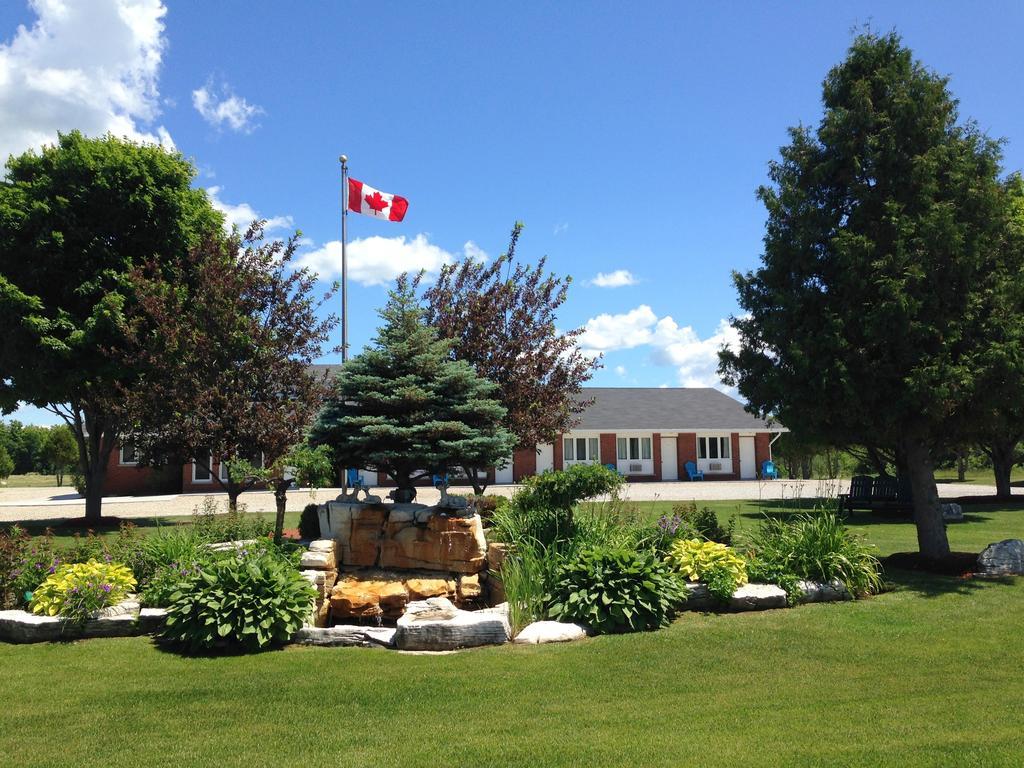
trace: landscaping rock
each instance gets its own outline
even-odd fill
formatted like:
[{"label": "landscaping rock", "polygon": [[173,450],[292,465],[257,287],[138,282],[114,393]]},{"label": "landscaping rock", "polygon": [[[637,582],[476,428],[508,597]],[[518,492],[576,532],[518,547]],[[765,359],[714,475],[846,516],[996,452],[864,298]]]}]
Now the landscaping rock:
[{"label": "landscaping rock", "polygon": [[479,515],[463,516],[440,514],[433,514],[427,520],[426,525],[412,524],[405,522],[388,523],[380,546],[380,563],[382,567],[449,571],[459,573],[478,573],[486,567],[486,544]]},{"label": "landscaping rock", "polygon": [[457,585],[457,593],[459,601],[463,603],[473,602],[479,600],[482,594],[482,589],[479,575],[476,574],[458,576]]},{"label": "landscaping rock", "polygon": [[989,545],[978,557],[978,571],[976,575],[984,577],[998,577],[1012,575],[1024,575],[1024,540],[1018,539],[1008,539]]},{"label": "landscaping rock", "polygon": [[487,548],[487,558],[488,568],[492,571],[499,571],[506,558],[508,553],[508,545],[500,542],[490,542]]},{"label": "landscaping rock", "polygon": [[394,644],[401,650],[443,651],[492,644],[500,644],[508,641],[510,632],[507,618],[499,613],[478,611],[474,612],[458,610],[447,598],[432,598],[428,600],[411,602],[408,606],[406,614],[398,620]]},{"label": "landscaping rock", "polygon": [[309,551],[323,552],[329,552],[336,555],[337,543],[334,539],[319,539],[310,542],[308,548]]},{"label": "landscaping rock", "polygon": [[138,622],[139,631],[143,634],[150,634],[162,631],[167,614],[167,609],[163,608],[142,608],[139,613]]},{"label": "landscaping rock", "polygon": [[688,593],[688,597],[683,608],[684,610],[707,611],[712,610],[719,606],[716,599],[712,597],[705,584],[698,582],[688,582],[684,585]]},{"label": "landscaping rock", "polygon": [[738,588],[734,593],[729,602],[729,609],[733,611],[742,611],[761,610],[787,607],[787,596],[785,591],[776,585],[764,584],[747,584]]},{"label": "landscaping rock", "polygon": [[0,612],[0,639],[13,643],[32,643],[59,640],[62,634],[64,622],[60,617],[41,616],[20,610],[6,610]]},{"label": "landscaping rock", "polygon": [[106,637],[125,637],[140,634],[137,615],[133,614],[120,614],[111,616],[100,616],[88,620],[79,628],[73,630],[74,634],[87,638]]},{"label": "landscaping rock", "polygon": [[797,602],[803,603],[830,602],[852,599],[849,593],[842,581],[834,580],[828,583],[802,580],[797,583],[802,592]]},{"label": "landscaping rock", "polygon": [[219,542],[211,543],[206,545],[211,551],[218,552],[222,552],[234,550],[240,550],[257,543],[257,539],[250,539],[248,540],[242,540],[223,542]]},{"label": "landscaping rock", "polygon": [[406,580],[405,585],[412,600],[422,600],[433,597],[446,597],[450,599],[456,597],[456,585],[454,581],[443,579],[434,579],[415,578]]},{"label": "landscaping rock", "polygon": [[303,627],[292,638],[293,643],[322,646],[393,647],[396,629],[367,627],[348,625],[338,625],[325,628],[309,627]]},{"label": "landscaping rock", "polygon": [[572,641],[582,639],[587,636],[585,628],[576,624],[551,621],[539,621],[526,626],[516,637],[514,642],[518,644],[537,644]]},{"label": "landscaping rock", "polygon": [[961,505],[957,503],[943,503],[941,506],[943,521],[946,522],[963,522],[964,518],[963,510]]},{"label": "landscaping rock", "polygon": [[327,571],[336,570],[336,559],[333,551],[316,551],[310,550],[303,553],[300,562],[300,568]]}]

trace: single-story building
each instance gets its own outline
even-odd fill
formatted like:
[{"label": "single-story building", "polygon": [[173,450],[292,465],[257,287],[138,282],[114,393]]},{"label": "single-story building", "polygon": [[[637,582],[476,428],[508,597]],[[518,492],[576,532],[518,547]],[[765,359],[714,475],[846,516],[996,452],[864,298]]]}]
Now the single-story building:
[{"label": "single-story building", "polygon": [[[517,451],[500,467],[487,470],[487,484],[508,484],[550,469],[564,469],[576,464],[597,463],[612,465],[630,481],[687,481],[686,464],[692,461],[708,480],[756,479],[765,460],[771,459],[771,445],[786,428],[769,423],[746,412],[741,403],[713,388],[679,388],[585,387],[580,398],[595,401],[582,413],[581,424],[552,443]],[[211,474],[220,473],[226,477],[226,467],[213,455],[208,462],[156,469],[140,467],[130,444],[117,446],[108,463],[106,493],[113,495],[210,491],[220,489]],[[388,477],[363,470],[363,481],[370,486],[393,486]]]}]

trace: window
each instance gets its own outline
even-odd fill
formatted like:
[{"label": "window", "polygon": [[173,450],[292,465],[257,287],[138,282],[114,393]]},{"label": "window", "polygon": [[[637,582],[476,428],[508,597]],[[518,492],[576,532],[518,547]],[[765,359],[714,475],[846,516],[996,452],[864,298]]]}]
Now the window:
[{"label": "window", "polygon": [[652,457],[652,439],[647,437],[640,438],[636,437],[629,438],[617,438],[617,456],[619,460],[650,460]]},{"label": "window", "polygon": [[565,438],[563,442],[564,452],[563,461],[598,461],[599,457],[599,442],[598,438]]},{"label": "window", "polygon": [[122,465],[134,465],[138,464],[138,453],[136,447],[131,442],[124,442],[120,448],[120,459],[119,463]]},{"label": "window", "polygon": [[193,482],[210,482],[212,478],[210,470],[210,466],[212,466],[212,454],[208,451],[204,451],[200,455],[205,456],[205,462],[193,461]]},{"label": "window", "polygon": [[[242,459],[248,462],[258,469],[263,468],[264,460],[264,456],[262,452],[257,454],[253,452],[242,455]],[[219,470],[219,477],[224,482],[229,481],[229,462],[233,460],[230,458],[220,459]]]},{"label": "window", "polygon": [[727,459],[731,458],[731,437],[702,437],[698,437],[698,459]]}]

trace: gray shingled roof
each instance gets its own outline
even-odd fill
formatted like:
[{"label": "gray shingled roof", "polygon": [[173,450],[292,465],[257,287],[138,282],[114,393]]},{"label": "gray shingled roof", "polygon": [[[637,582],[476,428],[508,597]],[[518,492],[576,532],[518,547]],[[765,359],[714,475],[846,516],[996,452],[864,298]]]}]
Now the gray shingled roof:
[{"label": "gray shingled roof", "polygon": [[[582,422],[577,428],[583,430],[654,430],[670,432],[699,430],[762,431],[785,431],[776,421],[770,426],[764,421],[746,412],[740,402],[712,388],[584,387],[580,397],[584,399],[594,398],[595,402],[582,415]],[[318,364],[310,367],[318,372],[327,370],[332,376],[340,366]]]}]

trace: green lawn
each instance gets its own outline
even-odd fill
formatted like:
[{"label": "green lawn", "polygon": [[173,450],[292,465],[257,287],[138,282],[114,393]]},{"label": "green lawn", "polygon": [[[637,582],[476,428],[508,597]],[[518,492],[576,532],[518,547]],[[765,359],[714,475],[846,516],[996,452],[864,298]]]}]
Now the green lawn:
[{"label": "green lawn", "polygon": [[[8,477],[4,485],[11,488],[34,487],[44,487],[46,488],[57,487],[57,480],[56,475],[45,475],[37,473],[22,474],[12,475]],[[71,476],[69,474],[64,477],[64,487],[68,487],[72,491],[74,491],[71,481]],[[0,495],[2,495],[2,486],[0,486]]]},{"label": "green lawn", "polygon": [[[995,478],[991,468],[984,469],[970,469],[966,471],[964,483],[969,484],[975,484],[995,486]],[[936,474],[937,482],[950,483],[959,482],[957,473],[955,469],[937,469]],[[1011,483],[1015,485],[1024,484],[1024,467],[1014,467],[1011,473]]]},{"label": "green lawn", "polygon": [[[641,765],[763,766],[880,765],[917,766],[1019,766],[1024,749],[1024,646],[1020,635],[1024,604],[1024,580],[987,583],[893,572],[887,575],[900,588],[869,600],[741,615],[684,615],[668,629],[654,633],[597,638],[566,646],[500,647],[439,656],[417,656],[370,650],[294,648],[245,657],[187,659],[158,649],[146,638],[98,640],[37,646],[0,645],[0,763],[21,766],[286,766],[303,764],[344,766]],[[949,527],[953,549],[974,549],[1007,536],[1024,537],[1024,512],[979,507],[965,523]],[[864,518],[855,524],[884,554],[914,548],[913,526]],[[743,525],[756,523],[756,511],[740,504]]]}]

